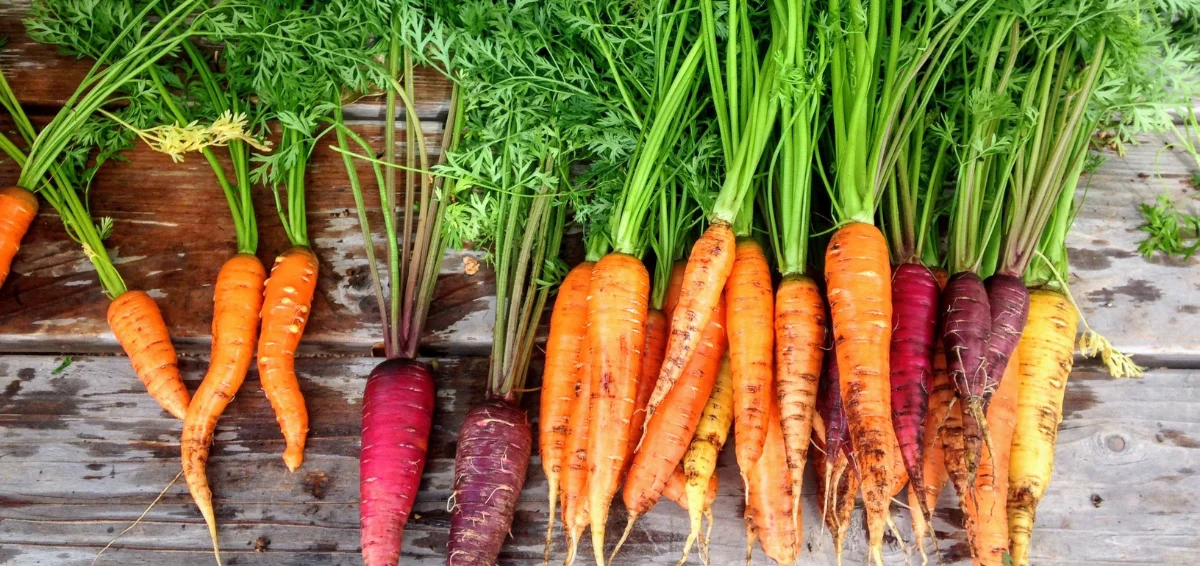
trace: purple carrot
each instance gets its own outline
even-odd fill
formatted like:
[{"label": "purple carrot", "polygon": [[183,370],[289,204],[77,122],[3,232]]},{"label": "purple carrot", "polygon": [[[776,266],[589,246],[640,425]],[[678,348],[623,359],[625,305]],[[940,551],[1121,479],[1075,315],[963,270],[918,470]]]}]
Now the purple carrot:
[{"label": "purple carrot", "polygon": [[850,466],[854,465],[852,456],[848,423],[841,396],[839,372],[836,357],[831,350],[824,358],[824,368],[819,385],[816,408],[825,426],[825,435],[826,473],[830,474],[838,453],[844,451],[850,460]]},{"label": "purple carrot", "polygon": [[959,401],[963,403],[963,430],[965,449],[965,462],[969,484],[973,486],[984,442],[988,442],[987,425],[983,408],[983,393],[986,382],[986,361],[992,316],[990,304],[983,281],[974,272],[960,272],[950,277],[942,294],[942,331],[948,370]]},{"label": "purple carrot", "polygon": [[477,406],[469,412],[460,430],[455,466],[447,566],[495,565],[505,537],[509,534],[514,513],[525,480],[532,449],[532,430],[526,412],[499,398]]},{"label": "purple carrot", "polygon": [[376,366],[369,376],[365,390],[362,409],[360,471],[360,518],[362,555],[366,566],[380,565],[393,566],[399,562],[403,532],[418,491],[425,461],[434,408],[434,381],[426,365],[411,359],[390,359]]},{"label": "purple carrot", "polygon": [[992,394],[998,389],[1011,355],[1016,348],[1028,319],[1030,299],[1028,290],[1019,277],[1005,274],[994,274],[985,281],[986,292],[990,303],[992,320],[986,362],[986,381],[983,392],[984,397],[983,408],[986,410]]},{"label": "purple carrot", "polygon": [[[910,482],[910,488],[924,494],[923,469],[924,426],[933,376],[933,354],[938,312],[940,290],[937,280],[928,268],[919,264],[907,263],[899,266],[894,270],[892,282],[893,312],[893,330],[890,354],[890,376],[893,425]],[[918,498],[921,505],[921,513],[928,519],[929,511],[924,498]]]}]

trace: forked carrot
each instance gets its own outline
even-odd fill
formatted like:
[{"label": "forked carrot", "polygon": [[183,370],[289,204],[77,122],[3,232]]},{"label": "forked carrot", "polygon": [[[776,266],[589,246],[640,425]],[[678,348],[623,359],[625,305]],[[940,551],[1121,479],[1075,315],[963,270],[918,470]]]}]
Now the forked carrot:
[{"label": "forked carrot", "polygon": [[793,482],[794,509],[799,512],[798,498],[801,492],[804,470],[808,455],[823,361],[827,330],[825,305],[819,288],[814,280],[804,275],[789,275],[780,283],[775,304],[774,324],[777,372],[777,394],[786,451]]},{"label": "forked carrot", "polygon": [[128,356],[138,378],[142,381],[151,397],[176,418],[184,419],[188,410],[189,396],[178,367],[177,357],[164,320],[153,298],[143,291],[127,291],[114,299],[108,308],[107,315],[108,323],[118,341]]},{"label": "forked carrot", "polygon": [[724,298],[719,298],[711,318],[692,357],[675,387],[668,394],[661,406],[664,410],[649,417],[642,443],[637,448],[622,494],[629,517],[624,533],[613,552],[614,557],[631,531],[636,519],[648,512],[657,502],[674,469],[682,460],[712,393],[726,348],[725,315]]},{"label": "forked carrot", "polygon": [[209,368],[188,408],[184,421],[181,443],[181,451],[184,476],[190,491],[206,522],[219,561],[217,528],[210,489],[205,468],[218,419],[243,383],[254,355],[266,270],[255,255],[240,253],[227,260],[219,272],[214,291],[214,310],[212,330],[212,353]]},{"label": "forked carrot", "polygon": [[2,287],[10,271],[12,261],[18,252],[22,240],[36,216],[39,206],[37,198],[35,194],[23,188],[15,186],[0,188],[0,287]]},{"label": "forked carrot", "polygon": [[712,316],[712,312],[721,298],[726,282],[733,267],[735,256],[735,238],[731,225],[715,221],[693,246],[684,274],[679,300],[672,315],[666,355],[653,392],[647,406],[648,414],[652,417],[684,370],[693,353],[700,343],[702,334]]},{"label": "forked carrot", "polygon": [[[766,433],[765,420],[766,397],[773,390],[774,344],[773,322],[775,315],[771,270],[763,249],[753,238],[744,237],[737,240],[734,266],[725,287],[728,316],[729,350],[732,371],[733,389],[735,445],[739,470],[749,470],[759,458]],[[795,467],[789,450],[789,466]]]},{"label": "forked carrot", "polygon": [[549,507],[545,554],[548,562],[560,486],[560,479],[567,457],[567,445],[572,426],[571,409],[576,394],[577,374],[585,369],[580,363],[580,353],[586,344],[587,293],[593,264],[585,261],[572,269],[564,279],[558,291],[550,321],[550,330],[546,345],[545,368],[543,372],[539,425],[539,454],[548,482]]},{"label": "forked carrot", "polygon": [[882,564],[882,543],[889,516],[891,473],[897,455],[893,453],[889,374],[889,357],[892,317],[889,255],[884,237],[874,225],[852,222],[842,227],[833,235],[826,253],[825,269],[842,394],[859,471],[862,477],[862,491],[867,517],[870,553],[876,564]]},{"label": "forked carrot", "polygon": [[616,252],[605,255],[593,268],[588,297],[588,342],[590,350],[591,402],[589,412],[587,494],[594,554],[597,564],[603,565],[605,528],[611,501],[618,489],[625,462],[641,369],[649,294],[649,274],[641,261],[631,255]]},{"label": "forked carrot", "polygon": [[318,262],[311,249],[297,245],[277,257],[266,283],[264,300],[261,313],[262,327],[258,350],[258,367],[261,384],[274,410],[286,443],[283,459],[290,471],[294,471],[301,465],[308,426],[308,414],[295,372],[295,354],[309,317],[317,280]]}]

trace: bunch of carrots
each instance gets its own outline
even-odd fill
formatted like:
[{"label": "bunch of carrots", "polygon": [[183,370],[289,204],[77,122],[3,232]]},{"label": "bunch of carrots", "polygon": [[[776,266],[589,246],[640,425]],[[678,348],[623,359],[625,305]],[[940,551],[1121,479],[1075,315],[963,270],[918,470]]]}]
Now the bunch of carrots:
[{"label": "bunch of carrots", "polygon": [[[934,507],[948,482],[957,494],[975,564],[1028,564],[1035,511],[1052,475],[1055,438],[1081,317],[1069,295],[1066,244],[1095,128],[1163,38],[1140,0],[1117,0],[1083,10],[1044,0],[1020,12],[994,1],[841,3],[659,0],[640,6],[608,1],[491,2],[462,12],[414,0],[361,16],[368,26],[346,24],[344,2],[325,12],[228,0],[216,5],[125,3],[136,26],[113,38],[79,36],[63,46],[98,63],[66,109],[38,133],[2,81],[0,101],[15,118],[22,139],[0,138],[0,147],[23,167],[19,187],[0,191],[0,284],[43,196],[91,259],[113,304],[109,321],[151,395],[183,422],[184,473],[218,550],[215,513],[204,468],[218,418],[247,375],[257,342],[258,373],[286,439],[285,463],[291,471],[301,465],[308,422],[294,358],[316,291],[319,263],[308,242],[304,202],[306,160],[324,133],[335,133],[357,205],[389,357],[367,378],[362,429],[362,551],[367,564],[395,564],[422,472],[434,405],[432,371],[415,357],[443,251],[469,243],[487,250],[498,291],[492,362],[483,395],[459,433],[447,564],[494,564],[511,524],[533,450],[533,425],[549,490],[545,559],[550,562],[559,520],[570,565],[588,531],[596,564],[615,561],[637,521],[666,496],[688,512],[681,564],[696,546],[708,564],[719,453],[732,438],[745,509],[747,561],[756,542],[775,564],[793,564],[805,546],[801,495],[810,458],[817,476],[818,508],[840,555],[858,499],[864,505],[870,561],[882,565],[884,533],[895,528],[890,505],[906,487],[915,544],[925,558]],[[239,134],[199,144],[231,206],[238,250],[217,275],[211,370],[190,401],[158,310],[146,294],[126,291],[77,188],[81,173],[55,163],[83,121],[98,113],[153,144],[153,128],[125,122],[103,107],[134,79],[149,79],[166,109],[159,127],[191,132],[198,121],[239,123]],[[437,68],[456,84],[439,159],[432,164],[414,108],[413,61]],[[267,185],[292,247],[276,258],[269,277],[258,259],[251,185]],[[381,155],[342,121],[343,103],[378,88],[386,92],[388,129]],[[536,425],[520,406],[541,311],[555,288]],[[369,162],[375,173],[388,247],[386,286],[376,259],[357,161]],[[1085,324],[1080,349],[1101,356],[1114,375],[1136,375],[1141,370]],[[572,222],[583,231],[585,260],[569,270],[559,255],[563,233]],[[609,541],[608,517],[618,494],[629,516],[619,540]],[[227,55],[214,64],[191,39],[199,35],[224,46]],[[405,166],[396,159],[396,116],[407,117]],[[185,78],[206,95],[203,103],[183,99],[175,86]],[[50,9],[39,17],[64,27],[74,20]],[[228,147],[232,174],[214,157],[212,147]],[[237,21],[206,17],[222,9],[242,10]]]}]

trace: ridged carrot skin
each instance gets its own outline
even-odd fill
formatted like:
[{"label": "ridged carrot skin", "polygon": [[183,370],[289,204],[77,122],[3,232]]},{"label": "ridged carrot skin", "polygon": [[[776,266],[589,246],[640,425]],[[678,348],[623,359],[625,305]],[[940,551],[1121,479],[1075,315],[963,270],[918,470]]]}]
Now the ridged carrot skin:
[{"label": "ridged carrot skin", "polygon": [[950,482],[953,486],[961,504],[970,494],[970,486],[965,459],[964,423],[962,402],[958,402],[957,397],[948,411],[941,427],[942,438],[946,471]]},{"label": "ridged carrot skin", "polygon": [[[784,278],[779,287],[775,304],[774,323],[777,372],[775,385],[789,469],[793,480],[794,509],[799,512],[799,498],[802,488],[804,470],[808,455],[827,338],[826,308],[820,289],[814,280],[806,276],[791,275]],[[739,458],[739,468],[744,471],[743,462]]]},{"label": "ridged carrot skin", "polygon": [[[728,355],[721,362],[711,394],[705,406],[698,426],[684,456],[683,465],[686,481],[685,489],[688,502],[690,529],[689,536],[685,543],[681,562],[686,561],[692,546],[700,536],[702,514],[706,514],[711,505],[708,490],[715,487],[717,459],[720,451],[727,439],[734,416],[734,396],[732,372]],[[707,540],[701,540],[701,550],[707,548]]]},{"label": "ridged carrot skin", "polygon": [[648,309],[649,275],[641,261],[627,254],[611,253],[600,260],[593,269],[589,290],[588,341],[590,352],[591,399],[589,420],[587,492],[594,553],[597,564],[604,565],[604,540],[606,523],[611,502],[619,487],[625,463],[640,376],[645,338],[645,323]]},{"label": "ridged carrot skin", "polygon": [[[904,467],[914,491],[924,491],[923,465],[925,418],[928,407],[928,393],[932,389],[933,367],[933,353],[937,322],[940,291],[937,280],[929,269],[922,265],[907,263],[898,266],[892,274],[893,304],[893,330],[890,355],[891,371],[890,380],[893,423]],[[919,498],[919,512],[928,517],[929,511],[923,499]]]},{"label": "ridged carrot skin", "polygon": [[504,541],[511,529],[512,520],[525,480],[532,449],[532,429],[525,411],[497,398],[477,406],[469,411],[460,430],[457,447],[446,566],[491,566],[495,564]]},{"label": "ridged carrot skin", "polygon": [[623,500],[629,515],[627,534],[636,518],[648,512],[656,504],[676,466],[681,462],[698,427],[704,410],[712,394],[726,347],[725,316],[724,300],[720,299],[692,357],[677,383],[668,394],[661,406],[664,410],[649,417],[643,442],[638,447],[622,492]]},{"label": "ridged carrot skin", "polygon": [[631,433],[627,447],[626,467],[632,465],[633,459],[644,432],[647,414],[646,407],[654,386],[654,379],[661,367],[665,354],[668,333],[667,326],[667,319],[662,311],[651,309],[647,315],[645,331],[646,343],[643,350],[642,365],[636,400],[636,407],[631,424]]},{"label": "ridged carrot skin", "polygon": [[586,370],[580,363],[580,353],[586,344],[587,295],[593,263],[585,261],[572,269],[560,285],[551,315],[550,330],[546,345],[546,355],[542,381],[539,426],[539,454],[548,482],[549,504],[546,550],[548,559],[560,488],[560,480],[567,457],[567,442],[571,429],[570,412],[578,383],[576,374]]},{"label": "ridged carrot skin", "polygon": [[1031,535],[1037,507],[1051,479],[1058,428],[1061,421],[1065,389],[1074,361],[1074,342],[1078,321],[1078,313],[1067,297],[1055,291],[1038,289],[1030,292],[1030,311],[1028,322],[1017,349],[1019,390],[1016,427],[1011,445],[1007,507],[1013,565],[1028,566]]},{"label": "ridged carrot skin", "polygon": [[765,427],[767,399],[773,389],[774,353],[774,339],[773,326],[775,315],[774,295],[771,271],[764,250],[753,238],[744,237],[737,240],[734,265],[725,287],[730,355],[733,382],[735,447],[739,469],[747,470],[755,464],[761,453],[766,431]]},{"label": "ridged carrot skin", "polygon": [[23,188],[16,186],[0,188],[0,288],[10,272],[12,262],[19,250],[21,242],[36,216],[40,205],[35,194]]},{"label": "ridged carrot skin", "polygon": [[825,270],[842,394],[854,452],[862,480],[861,486],[867,517],[870,553],[876,564],[882,564],[882,543],[889,516],[890,498],[886,492],[891,484],[892,452],[892,433],[890,390],[888,385],[892,314],[890,264],[885,238],[875,226],[863,223],[849,223],[834,233],[826,253]]},{"label": "ridged carrot skin", "polygon": [[929,533],[929,514],[922,515],[921,509],[933,509],[948,479],[942,430],[951,405],[955,398],[955,391],[947,373],[944,353],[940,339],[935,342],[933,373],[933,384],[929,394],[929,407],[924,424],[923,453],[922,476],[924,480],[924,498],[919,496],[920,491],[911,488],[909,492],[909,507],[913,524],[913,537],[923,557],[923,562],[927,560],[924,542]]},{"label": "ridged carrot skin", "polygon": [[1011,356],[1014,363],[1002,378],[987,412],[987,416],[995,450],[983,453],[969,506],[974,512],[974,529],[967,529],[974,556],[973,563],[977,566],[1004,566],[1009,549],[1008,524],[1006,510],[1006,499],[1008,491],[1008,472],[1012,437],[1016,421],[1017,398],[1019,389],[1019,378],[1016,371],[1019,358],[1019,354]]},{"label": "ridged carrot skin", "polygon": [[112,301],[107,312],[108,324],[129,358],[135,372],[150,394],[164,409],[177,418],[185,419],[190,401],[189,395],[178,368],[177,357],[164,320],[153,298],[143,291],[127,291]]},{"label": "ridged carrot skin", "polygon": [[360,523],[362,554],[365,566],[394,566],[400,558],[403,533],[417,495],[426,458],[434,411],[435,391],[433,376],[426,365],[414,360],[396,358],[385,361],[374,368],[367,380],[362,405],[360,469]]},{"label": "ridged carrot skin", "polygon": [[570,403],[569,418],[570,428],[565,449],[565,460],[562,475],[562,517],[564,528],[568,537],[568,562],[574,559],[580,537],[590,522],[590,516],[587,512],[587,503],[588,447],[591,397],[590,350],[586,343],[580,352],[579,370],[574,376],[575,382]]},{"label": "ridged carrot skin", "polygon": [[775,402],[771,401],[768,416],[768,427],[762,455],[747,476],[747,498],[746,513],[748,554],[757,539],[765,554],[778,565],[790,565],[795,561],[800,549],[802,532],[796,530],[795,513],[793,509],[792,480],[787,464],[778,410]]},{"label": "ridged carrot skin", "polygon": [[988,408],[988,403],[1006,372],[1010,357],[1016,349],[1028,319],[1030,304],[1029,291],[1019,277],[999,273],[991,276],[984,282],[991,310],[991,325],[986,362],[987,380],[984,386],[984,410]]},{"label": "ridged carrot skin", "polygon": [[667,319],[668,330],[682,291],[687,262],[683,260],[678,260],[673,263],[670,280],[669,278],[668,289],[665,295],[662,310]]},{"label": "ridged carrot skin", "polygon": [[212,501],[212,495],[205,469],[218,419],[243,383],[254,356],[266,270],[257,257],[251,254],[237,254],[225,262],[219,272],[214,291],[214,312],[212,328],[212,353],[208,371],[190,403],[184,421],[181,442],[182,467],[187,485],[208,526],[215,553],[218,549],[217,527]]},{"label": "ridged carrot skin", "polygon": [[304,447],[308,430],[308,414],[295,372],[295,354],[309,317],[316,285],[319,265],[316,256],[309,248],[296,246],[276,258],[265,288],[265,296],[261,313],[262,324],[258,350],[258,367],[261,384],[275,413],[286,443],[283,459],[289,470],[294,471],[302,464]]},{"label": "ridged carrot skin", "polygon": [[992,311],[983,281],[973,272],[961,272],[951,276],[942,295],[942,334],[949,372],[960,402],[963,406],[963,433],[965,466],[967,474],[967,485],[973,484],[986,435],[986,425],[983,401],[988,371],[986,361],[992,322]]},{"label": "ridged carrot skin", "polygon": [[731,225],[717,222],[709,226],[693,247],[686,268],[678,302],[672,314],[666,356],[648,405],[648,414],[652,416],[681,375],[694,351],[698,347],[703,331],[707,326],[718,300],[722,298],[726,282],[733,268],[735,257],[735,238]]}]

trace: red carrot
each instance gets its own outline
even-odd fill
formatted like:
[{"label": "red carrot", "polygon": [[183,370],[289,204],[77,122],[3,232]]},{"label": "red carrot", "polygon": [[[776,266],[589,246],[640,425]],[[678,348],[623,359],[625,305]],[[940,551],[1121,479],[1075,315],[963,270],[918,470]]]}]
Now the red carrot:
[{"label": "red carrot", "polygon": [[962,437],[964,442],[964,460],[967,486],[973,484],[983,444],[987,435],[983,399],[986,382],[988,342],[991,326],[991,309],[983,282],[974,272],[964,271],[951,276],[942,295],[942,335],[945,346],[948,371],[963,409]]},{"label": "red carrot", "polygon": [[[928,408],[928,393],[932,387],[933,352],[940,290],[936,279],[928,268],[914,263],[906,263],[897,267],[893,274],[893,332],[891,346],[891,402],[894,427],[904,465],[913,489],[919,492],[924,492],[922,468],[926,413]],[[919,498],[920,513],[928,519],[929,511],[923,498]]]}]

